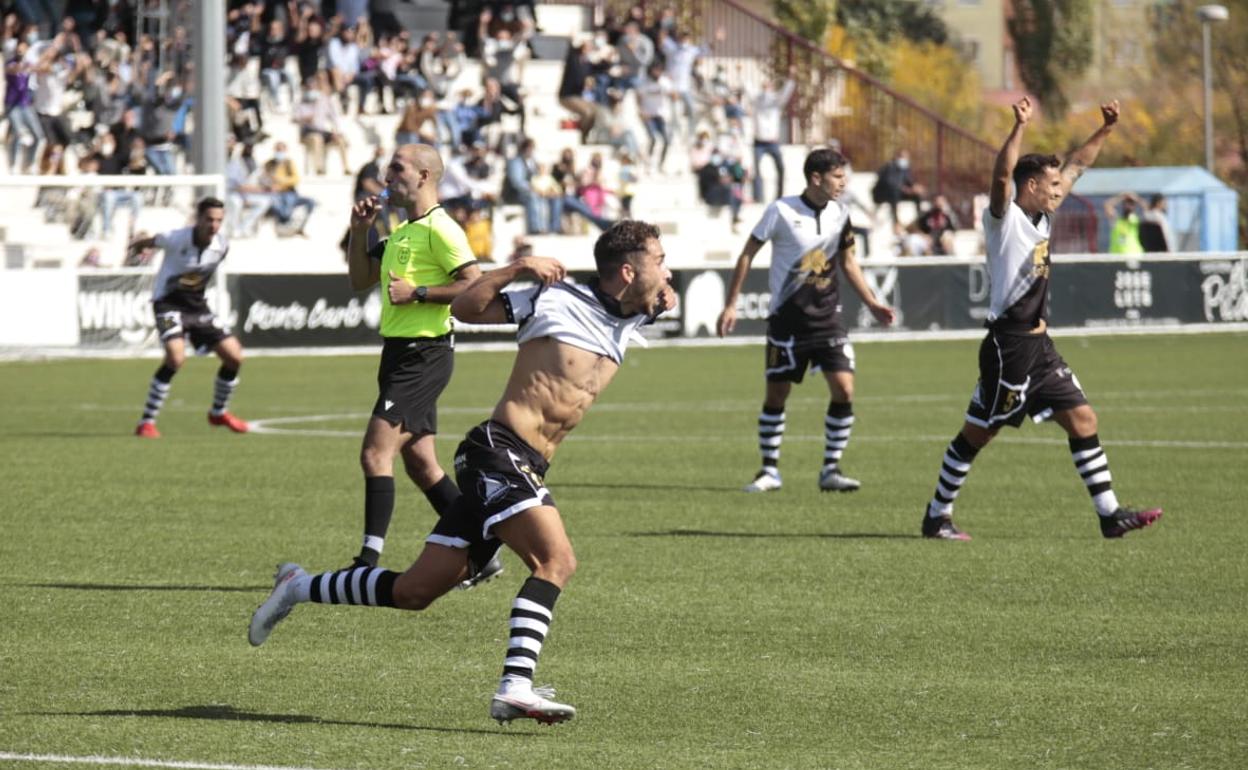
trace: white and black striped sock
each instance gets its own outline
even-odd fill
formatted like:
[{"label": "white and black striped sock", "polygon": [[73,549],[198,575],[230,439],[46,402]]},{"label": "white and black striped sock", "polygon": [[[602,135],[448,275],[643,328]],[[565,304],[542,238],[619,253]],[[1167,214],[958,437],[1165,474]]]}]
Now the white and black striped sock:
[{"label": "white and black striped sock", "polygon": [[560,588],[549,581],[531,576],[525,582],[513,602],[509,622],[509,640],[503,670],[503,679],[524,679],[531,683],[538,659],[553,616],[553,609],[560,593]]},{"label": "white and black striped sock", "polygon": [[776,470],[779,462],[781,446],[785,429],[785,413],[783,408],[774,409],[764,405],[758,419],[759,448],[763,469]]},{"label": "white and black striped sock", "polygon": [[1119,508],[1119,503],[1112,489],[1112,478],[1105,453],[1101,446],[1097,435],[1084,438],[1070,438],[1068,442],[1076,470],[1080,475],[1091,496],[1098,515],[1105,517],[1113,515]]},{"label": "white and black striped sock", "polygon": [[928,507],[928,515],[933,518],[943,517],[952,515],[954,501],[965,481],[975,457],[979,450],[970,444],[960,432],[947,448],[943,458],[935,493]]},{"label": "white and black striped sock", "polygon": [[825,419],[825,443],[824,468],[837,468],[844,450],[847,446],[855,419],[853,414],[852,403],[830,402]]},{"label": "white and black striped sock", "polygon": [[230,399],[239,382],[236,371],[227,370],[223,367],[218,372],[214,384],[213,401],[211,411],[212,416],[220,416],[225,412]]},{"label": "white and black striped sock", "polygon": [[149,390],[140,422],[155,422],[171,389],[171,380],[176,371],[166,366],[162,366],[154,375],[149,385]]},{"label": "white and black striped sock", "polygon": [[297,578],[293,590],[298,601],[308,601],[316,603],[360,605],[394,607],[393,587],[400,573],[375,567],[355,567],[314,575],[304,575]]}]

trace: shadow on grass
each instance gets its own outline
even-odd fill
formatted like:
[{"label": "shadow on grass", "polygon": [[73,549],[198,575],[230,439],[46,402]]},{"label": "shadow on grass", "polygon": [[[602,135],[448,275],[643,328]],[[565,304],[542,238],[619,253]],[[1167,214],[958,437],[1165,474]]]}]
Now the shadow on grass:
[{"label": "shadow on grass", "polygon": [[469,734],[530,736],[534,733],[512,733],[496,730],[468,728],[455,728],[420,725],[339,720],[300,714],[271,714],[243,711],[228,705],[201,705],[170,709],[119,709],[77,712],[34,712],[36,716],[130,717],[149,718],[174,718],[219,721],[227,721],[359,727],[428,732]]},{"label": "shadow on grass", "polygon": [[632,537],[689,537],[763,539],[878,539],[921,539],[920,535],[893,533],[864,532],[826,533],[784,533],[738,532],[688,529],[673,529],[658,531],[635,532],[625,533]]},{"label": "shadow on grass", "polygon": [[233,586],[148,584],[104,584],[82,583],[29,583],[25,584],[16,584],[20,587],[94,591],[185,591],[208,592],[240,592],[253,593],[271,591],[273,586]]},{"label": "shadow on grass", "polygon": [[567,482],[555,482],[551,488],[557,493],[560,489],[604,489],[650,491],[687,491],[691,492],[740,493],[740,487],[734,486],[689,485],[675,484],[635,483]]}]

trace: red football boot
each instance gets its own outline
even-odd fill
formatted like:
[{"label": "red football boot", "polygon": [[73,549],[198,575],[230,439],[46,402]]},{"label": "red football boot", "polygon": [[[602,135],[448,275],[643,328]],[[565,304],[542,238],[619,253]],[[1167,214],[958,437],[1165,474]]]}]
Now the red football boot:
[{"label": "red football boot", "polygon": [[249,426],[247,422],[227,411],[218,416],[209,413],[208,420],[211,425],[218,426],[227,426],[232,432],[239,433],[245,433],[249,431]]},{"label": "red football boot", "polygon": [[157,429],[155,423],[146,421],[138,424],[135,429],[134,433],[137,437],[146,438],[157,439],[161,437],[160,433]]}]

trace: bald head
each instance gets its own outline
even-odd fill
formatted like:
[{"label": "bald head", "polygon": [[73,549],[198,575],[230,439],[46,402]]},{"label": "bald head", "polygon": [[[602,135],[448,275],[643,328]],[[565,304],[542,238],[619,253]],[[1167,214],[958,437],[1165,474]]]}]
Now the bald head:
[{"label": "bald head", "polygon": [[441,180],[444,172],[444,166],[439,153],[434,147],[424,144],[410,144],[397,147],[395,154],[411,164],[415,169],[428,171],[432,180],[435,184]]}]

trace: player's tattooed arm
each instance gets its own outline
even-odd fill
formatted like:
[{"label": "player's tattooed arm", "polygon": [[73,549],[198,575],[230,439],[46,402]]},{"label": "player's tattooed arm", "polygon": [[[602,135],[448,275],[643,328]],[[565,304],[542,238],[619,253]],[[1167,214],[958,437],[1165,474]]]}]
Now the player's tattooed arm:
[{"label": "player's tattooed arm", "polygon": [[1087,169],[1093,165],[1106,139],[1118,121],[1120,112],[1119,102],[1114,100],[1101,105],[1101,110],[1103,121],[1102,125],[1084,144],[1069,155],[1065,160],[1061,170],[1063,199]]}]

